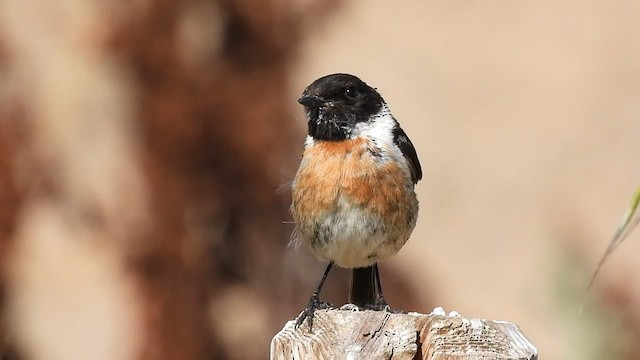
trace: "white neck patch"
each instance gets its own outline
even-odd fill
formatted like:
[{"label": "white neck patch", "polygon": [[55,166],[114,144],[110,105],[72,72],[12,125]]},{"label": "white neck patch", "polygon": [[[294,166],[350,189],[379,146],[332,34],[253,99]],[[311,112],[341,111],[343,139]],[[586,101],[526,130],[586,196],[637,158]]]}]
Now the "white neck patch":
[{"label": "white neck patch", "polygon": [[308,134],[305,140],[304,147],[304,148],[308,148],[313,146],[315,142],[313,137],[309,135]]},{"label": "white neck patch", "polygon": [[397,125],[397,123],[386,104],[383,104],[382,109],[376,114],[372,116],[370,120],[356,124],[355,128],[352,132],[352,137],[362,136],[370,139],[376,143],[380,147],[393,145],[393,137],[394,139],[393,131]]}]

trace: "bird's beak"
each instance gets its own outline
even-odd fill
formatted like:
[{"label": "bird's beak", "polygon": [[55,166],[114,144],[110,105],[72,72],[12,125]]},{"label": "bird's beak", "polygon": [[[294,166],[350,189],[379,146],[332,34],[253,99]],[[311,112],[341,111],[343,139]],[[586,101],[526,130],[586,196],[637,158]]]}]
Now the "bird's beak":
[{"label": "bird's beak", "polygon": [[308,108],[318,108],[324,105],[326,102],[325,100],[316,96],[312,95],[303,95],[298,101],[299,103]]}]

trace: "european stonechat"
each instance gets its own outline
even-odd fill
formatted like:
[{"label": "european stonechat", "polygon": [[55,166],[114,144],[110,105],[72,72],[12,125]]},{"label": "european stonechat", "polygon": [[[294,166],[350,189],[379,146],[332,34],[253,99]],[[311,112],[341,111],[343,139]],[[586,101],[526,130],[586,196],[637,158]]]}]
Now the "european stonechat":
[{"label": "european stonechat", "polygon": [[314,310],[328,306],[319,299],[320,291],[333,264],[346,268],[353,268],[349,301],[358,306],[376,309],[389,309],[383,297],[377,263],[397,253],[407,241],[416,224],[419,203],[413,188],[423,175],[414,146],[391,113],[385,101],[377,91],[355,76],[347,74],[333,74],[319,78],[306,88],[298,102],[304,106],[308,123],[308,130],[301,162],[292,184],[292,213],[295,223],[293,243],[306,245],[319,260],[329,262],[321,280],[307,307],[297,319],[298,326],[308,317],[312,326]]}]

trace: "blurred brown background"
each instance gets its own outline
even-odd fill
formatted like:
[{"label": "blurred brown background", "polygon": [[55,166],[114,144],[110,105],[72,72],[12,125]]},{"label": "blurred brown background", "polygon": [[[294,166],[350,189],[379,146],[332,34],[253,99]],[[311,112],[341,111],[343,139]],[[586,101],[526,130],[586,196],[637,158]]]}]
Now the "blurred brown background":
[{"label": "blurred brown background", "polygon": [[[319,76],[335,72],[351,72],[379,89],[417,148],[426,176],[418,186],[422,212],[412,238],[399,255],[382,266],[385,294],[393,307],[428,313],[436,305],[473,317],[508,320],[519,324],[545,359],[640,359],[640,233],[633,234],[608,261],[590,294],[585,290],[589,278],[640,179],[640,44],[637,40],[640,3],[629,1],[395,1],[155,0],[123,2],[5,0],[0,7],[0,359],[266,359],[270,337],[303,308],[324,267],[305,251],[285,247],[291,232],[288,183],[295,172],[306,130],[304,117],[295,101],[304,87]],[[346,271],[332,275],[326,297],[339,304],[346,296]]]}]

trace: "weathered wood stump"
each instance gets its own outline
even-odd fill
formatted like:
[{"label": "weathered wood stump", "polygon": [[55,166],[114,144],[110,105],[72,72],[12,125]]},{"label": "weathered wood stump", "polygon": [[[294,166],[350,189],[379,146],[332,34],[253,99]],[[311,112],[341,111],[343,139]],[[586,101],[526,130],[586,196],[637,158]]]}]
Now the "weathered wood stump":
[{"label": "weathered wood stump", "polygon": [[272,339],[270,360],[341,359],[399,359],[459,360],[484,359],[517,360],[534,360],[538,358],[536,349],[515,324],[506,322],[466,318],[454,313],[447,316],[441,308],[435,309],[431,314],[409,313],[394,313],[378,311],[361,311],[348,309],[316,310],[312,330],[306,322],[296,329],[295,320],[287,322],[282,330]]}]

